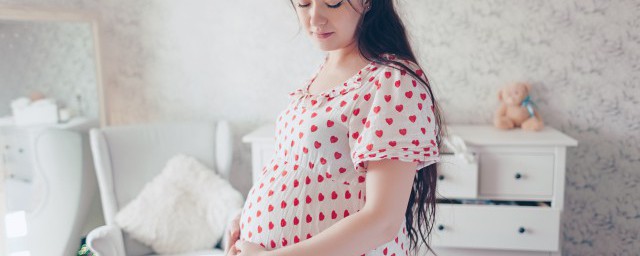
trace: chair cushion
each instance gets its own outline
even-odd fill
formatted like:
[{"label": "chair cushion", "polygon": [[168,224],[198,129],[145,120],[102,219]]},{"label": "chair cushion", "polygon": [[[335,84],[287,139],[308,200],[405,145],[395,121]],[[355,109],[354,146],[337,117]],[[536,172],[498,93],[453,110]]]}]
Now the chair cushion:
[{"label": "chair cushion", "polygon": [[229,182],[191,156],[179,154],[170,159],[160,174],[147,183],[139,194],[116,214],[115,221],[128,235],[153,249],[155,253],[166,254],[176,254],[199,250],[212,250],[223,234],[226,222],[230,214],[241,208],[244,200],[242,194],[233,188]]}]

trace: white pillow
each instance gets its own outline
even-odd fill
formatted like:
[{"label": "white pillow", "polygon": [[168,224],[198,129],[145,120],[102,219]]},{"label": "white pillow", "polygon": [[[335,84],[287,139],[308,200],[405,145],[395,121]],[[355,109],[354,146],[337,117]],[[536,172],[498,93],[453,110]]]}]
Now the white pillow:
[{"label": "white pillow", "polygon": [[140,194],[117,213],[115,217],[116,223],[133,238],[150,247],[157,253],[164,254],[177,253],[214,248],[218,241],[222,237],[229,215],[241,208],[244,200],[242,194],[233,188],[230,183],[192,157],[179,154],[170,159],[160,174],[145,185]]}]

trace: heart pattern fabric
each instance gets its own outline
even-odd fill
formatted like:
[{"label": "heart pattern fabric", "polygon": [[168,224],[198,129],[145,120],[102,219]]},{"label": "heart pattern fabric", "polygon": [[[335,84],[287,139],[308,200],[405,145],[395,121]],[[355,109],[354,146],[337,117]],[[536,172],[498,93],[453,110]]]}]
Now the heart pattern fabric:
[{"label": "heart pattern fabric", "polygon": [[[366,172],[369,161],[389,159],[418,163],[416,172],[429,165],[439,162],[440,158],[436,141],[437,128],[435,123],[433,101],[426,87],[420,83],[403,68],[371,62],[341,85],[317,94],[311,94],[308,89],[324,66],[324,62],[304,87],[289,93],[291,101],[276,119],[274,156],[263,168],[257,183],[252,186],[243,207],[241,221],[241,239],[258,244],[271,250],[297,243],[310,238],[339,221],[361,210],[366,202]],[[408,255],[408,233],[403,223],[394,239],[362,255]],[[425,80],[424,73],[415,62],[398,58],[394,55],[384,53],[384,58],[400,61]]]}]

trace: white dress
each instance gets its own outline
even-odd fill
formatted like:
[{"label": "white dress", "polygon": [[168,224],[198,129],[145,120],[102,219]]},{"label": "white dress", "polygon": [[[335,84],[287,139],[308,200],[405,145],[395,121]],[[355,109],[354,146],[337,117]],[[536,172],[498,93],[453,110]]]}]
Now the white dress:
[{"label": "white dress", "polygon": [[[428,90],[407,72],[371,62],[342,85],[315,95],[308,94],[308,88],[324,65],[320,67],[303,89],[298,89],[290,93],[291,103],[277,116],[275,134],[275,155],[262,170],[262,175],[250,190],[242,210],[240,239],[261,245],[271,250],[309,239],[337,222],[362,209],[365,204],[366,169],[370,160],[391,159],[418,162],[417,171],[440,160],[436,139],[436,128],[432,103]],[[408,255],[409,237],[403,223],[394,239],[362,255]],[[422,77],[422,72],[414,62],[401,60]],[[385,53],[384,58],[397,58]]]}]

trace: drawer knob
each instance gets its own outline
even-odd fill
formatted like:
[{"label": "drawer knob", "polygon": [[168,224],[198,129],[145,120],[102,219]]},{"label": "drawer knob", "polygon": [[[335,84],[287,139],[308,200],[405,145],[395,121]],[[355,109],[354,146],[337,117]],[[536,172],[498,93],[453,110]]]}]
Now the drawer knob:
[{"label": "drawer knob", "polygon": [[523,227],[520,227],[518,230],[519,233],[521,234],[525,232],[527,230]]},{"label": "drawer knob", "polygon": [[438,178],[438,180],[444,180],[445,176],[444,178],[444,175],[439,175]]},{"label": "drawer knob", "polygon": [[516,173],[515,178],[516,179],[521,179],[522,177],[523,176],[519,173]]},{"label": "drawer knob", "polygon": [[439,228],[437,229],[441,231],[444,230],[444,226],[440,224],[440,226],[439,224],[437,228]]}]

